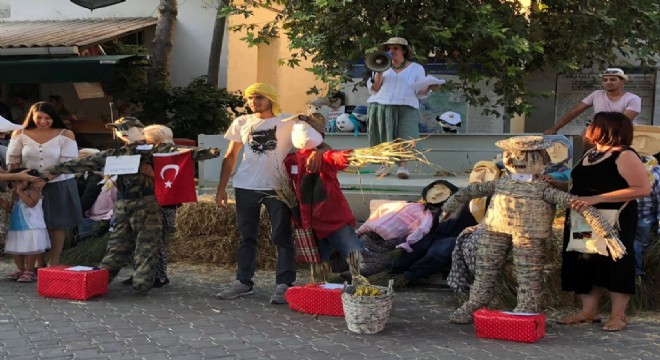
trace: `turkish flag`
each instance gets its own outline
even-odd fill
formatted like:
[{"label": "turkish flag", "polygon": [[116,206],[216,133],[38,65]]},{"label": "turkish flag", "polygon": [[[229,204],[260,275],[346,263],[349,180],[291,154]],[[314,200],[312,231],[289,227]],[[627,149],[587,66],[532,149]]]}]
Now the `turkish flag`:
[{"label": "turkish flag", "polygon": [[154,180],[155,194],[158,202],[161,206],[178,204],[197,201],[194,178],[194,165],[191,151],[187,150],[182,152],[162,153],[157,153],[153,154],[154,170]]}]

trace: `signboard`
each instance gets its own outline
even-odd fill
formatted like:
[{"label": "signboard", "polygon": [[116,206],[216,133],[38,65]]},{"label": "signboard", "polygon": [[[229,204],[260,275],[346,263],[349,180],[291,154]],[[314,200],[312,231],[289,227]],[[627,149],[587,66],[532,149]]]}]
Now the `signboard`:
[{"label": "signboard", "polygon": [[[557,80],[555,104],[555,122],[564,114],[574,107],[583,99],[594,91],[602,88],[600,76],[597,74],[577,74],[573,75],[558,75]],[[635,122],[640,125],[651,125],[653,117],[653,106],[655,101],[654,94],[656,74],[629,74],[629,79],[624,86],[624,90],[630,92],[634,93],[640,97],[642,101],[642,106],[640,114],[636,117]],[[593,109],[588,109],[560,130],[560,133],[568,135],[579,135],[585,128],[587,124],[594,114]]]}]

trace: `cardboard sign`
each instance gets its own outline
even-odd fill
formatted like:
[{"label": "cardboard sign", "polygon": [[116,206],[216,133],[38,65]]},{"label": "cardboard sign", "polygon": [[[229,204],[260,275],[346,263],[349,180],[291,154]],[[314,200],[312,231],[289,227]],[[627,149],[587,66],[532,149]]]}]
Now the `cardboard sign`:
[{"label": "cardboard sign", "polygon": [[139,169],[141,155],[126,155],[124,156],[110,156],[106,158],[104,170],[104,175],[112,175],[133,174],[137,173]]}]

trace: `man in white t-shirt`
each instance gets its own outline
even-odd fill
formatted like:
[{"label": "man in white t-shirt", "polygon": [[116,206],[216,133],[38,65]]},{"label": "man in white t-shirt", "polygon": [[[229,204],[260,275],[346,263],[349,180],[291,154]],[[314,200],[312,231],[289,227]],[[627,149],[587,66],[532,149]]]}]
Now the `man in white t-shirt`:
[{"label": "man in white t-shirt", "polygon": [[607,68],[600,76],[603,83],[603,90],[596,90],[584,99],[577,105],[561,117],[554,126],[544,131],[545,135],[557,134],[558,131],[590,107],[594,107],[594,113],[603,112],[619,112],[624,114],[634,123],[635,118],[641,112],[641,98],[635,94],[624,91],[623,87],[628,79],[628,77],[621,68]]},{"label": "man in white t-shirt", "polygon": [[[236,280],[215,296],[220,299],[233,299],[241,296],[253,294],[253,278],[256,268],[257,242],[261,205],[266,207],[271,223],[272,239],[277,248],[276,289],[269,302],[276,304],[286,303],[284,293],[296,280],[295,247],[292,239],[291,220],[291,209],[284,203],[276,198],[274,189],[279,187],[284,158],[293,148],[291,137],[291,132],[294,122],[283,122],[287,117],[281,113],[276,90],[272,85],[264,83],[254,83],[245,90],[244,96],[253,113],[234,119],[224,137],[230,141],[221,166],[219,185],[217,189],[216,202],[221,208],[226,208],[228,199],[226,189],[229,179],[237,161],[239,152],[243,148],[244,152],[242,161],[233,177],[232,184],[235,192],[237,224],[240,235],[240,241],[237,253],[237,269]],[[315,156],[308,164],[310,171],[317,172],[321,164],[321,156]]]}]

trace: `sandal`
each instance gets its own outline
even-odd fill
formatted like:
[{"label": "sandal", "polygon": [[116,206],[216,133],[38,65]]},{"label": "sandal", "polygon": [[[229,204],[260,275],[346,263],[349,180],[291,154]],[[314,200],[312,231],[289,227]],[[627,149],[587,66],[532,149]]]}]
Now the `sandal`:
[{"label": "sandal", "polygon": [[16,281],[23,275],[24,271],[22,270],[17,270],[13,272],[6,275],[5,278],[7,280]]},{"label": "sandal", "polygon": [[24,271],[22,275],[17,279],[17,282],[24,283],[28,283],[36,281],[36,276],[35,272],[31,271]]},{"label": "sandal", "polygon": [[580,312],[579,313],[572,315],[567,316],[557,321],[557,324],[564,325],[574,325],[587,323],[588,324],[597,323],[601,323],[601,319],[598,315],[592,316],[588,316]]},{"label": "sandal", "polygon": [[620,331],[624,329],[628,323],[628,320],[626,316],[622,316],[620,317],[613,317],[603,326],[603,330],[605,331],[612,332]]}]

